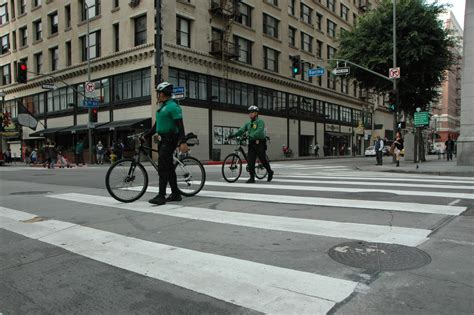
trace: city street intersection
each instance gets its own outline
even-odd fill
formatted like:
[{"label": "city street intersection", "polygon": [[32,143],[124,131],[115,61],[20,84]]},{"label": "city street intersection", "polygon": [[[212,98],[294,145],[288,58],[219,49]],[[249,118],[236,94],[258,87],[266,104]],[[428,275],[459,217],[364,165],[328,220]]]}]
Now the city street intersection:
[{"label": "city street intersection", "polygon": [[[220,165],[208,165],[206,185],[199,195],[157,207],[146,202],[157,192],[157,176],[147,167],[151,182],[144,197],[133,203],[123,204],[109,197],[103,180],[108,167],[87,167],[68,169],[46,169],[16,165],[0,168],[1,201],[0,216],[0,314],[86,313],[223,314],[325,314],[472,314],[474,289],[474,177],[380,172],[374,165],[372,171],[361,171],[376,163],[372,158],[327,159],[273,162],[275,177],[271,183],[261,181],[246,185],[247,173],[237,183],[227,183],[222,179]],[[386,157],[385,167],[394,167]],[[362,263],[359,268],[350,263]],[[392,247],[401,251],[392,253]]]}]

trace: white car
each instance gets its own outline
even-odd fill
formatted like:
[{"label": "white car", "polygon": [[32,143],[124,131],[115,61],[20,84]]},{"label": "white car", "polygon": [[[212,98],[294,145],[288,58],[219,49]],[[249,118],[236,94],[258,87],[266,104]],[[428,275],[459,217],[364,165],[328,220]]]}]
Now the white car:
[{"label": "white car", "polygon": [[365,151],[365,156],[367,157],[372,156],[376,156],[376,154],[375,147],[373,146],[369,146]]}]

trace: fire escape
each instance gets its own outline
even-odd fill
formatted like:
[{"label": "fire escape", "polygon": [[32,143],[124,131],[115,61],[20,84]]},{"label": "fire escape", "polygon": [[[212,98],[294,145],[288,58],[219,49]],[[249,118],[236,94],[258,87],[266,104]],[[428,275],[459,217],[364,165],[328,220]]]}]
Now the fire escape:
[{"label": "fire escape", "polygon": [[221,38],[213,38],[210,42],[210,55],[221,58],[223,62],[238,58],[239,56],[238,46],[234,44],[231,40],[232,27],[235,20],[240,15],[239,4],[239,0],[211,0],[211,9],[209,10],[211,15],[212,16],[221,20],[225,23],[225,26]]}]

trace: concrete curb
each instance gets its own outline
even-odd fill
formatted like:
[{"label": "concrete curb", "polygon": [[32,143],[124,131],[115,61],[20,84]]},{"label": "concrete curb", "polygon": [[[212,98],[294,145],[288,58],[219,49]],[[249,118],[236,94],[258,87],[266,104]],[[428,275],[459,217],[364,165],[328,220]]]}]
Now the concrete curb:
[{"label": "concrete curb", "polygon": [[417,170],[395,169],[368,169],[365,167],[356,167],[357,170],[362,171],[373,171],[389,173],[394,173],[417,174],[424,174],[428,175],[445,176],[449,176],[470,177],[474,177],[474,172],[466,172],[461,170],[457,172],[458,171],[431,171]]}]

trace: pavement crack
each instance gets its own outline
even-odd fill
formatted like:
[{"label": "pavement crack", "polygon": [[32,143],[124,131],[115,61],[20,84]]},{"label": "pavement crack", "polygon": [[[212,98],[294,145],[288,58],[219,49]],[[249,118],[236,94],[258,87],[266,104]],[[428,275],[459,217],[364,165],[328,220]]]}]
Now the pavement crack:
[{"label": "pavement crack", "polygon": [[35,260],[19,264],[2,269],[0,269],[0,272],[3,272],[21,267],[39,262],[47,260],[52,258],[56,258],[63,255],[70,254],[69,252],[65,252],[59,254],[45,257]]},{"label": "pavement crack", "polygon": [[293,293],[295,293],[299,295],[315,298],[331,302],[335,302],[334,300],[328,299],[318,296],[307,294],[300,292],[296,291],[286,288],[284,288],[276,286],[272,286],[272,287],[286,291]]},{"label": "pavement crack", "polygon": [[426,278],[438,281],[447,282],[464,286],[474,289],[474,286],[461,282],[451,280],[447,279],[442,279],[429,276],[425,275],[421,275],[416,273],[410,272],[408,272],[409,274],[424,278]]}]

